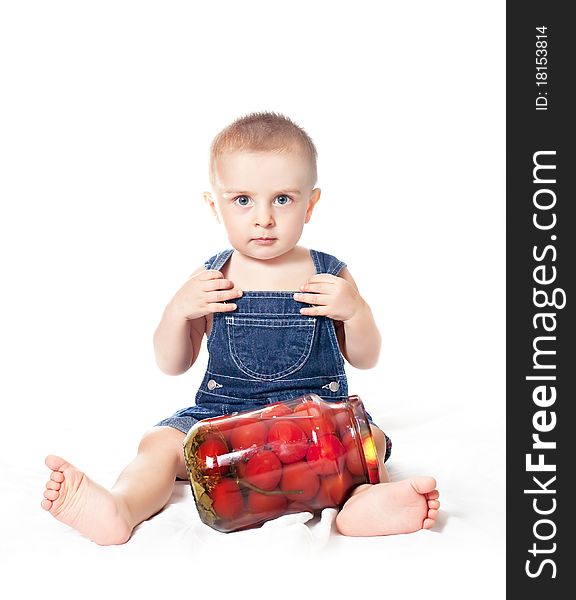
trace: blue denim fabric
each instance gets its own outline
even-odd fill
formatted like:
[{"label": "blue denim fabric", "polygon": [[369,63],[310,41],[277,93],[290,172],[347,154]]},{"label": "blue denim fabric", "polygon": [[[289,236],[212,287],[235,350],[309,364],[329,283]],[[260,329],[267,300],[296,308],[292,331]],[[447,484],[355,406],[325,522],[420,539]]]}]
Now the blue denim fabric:
[{"label": "blue denim fabric", "polygon": [[[213,324],[207,343],[209,358],[206,372],[195,398],[195,406],[182,409],[156,424],[171,426],[185,433],[199,420],[237,412],[257,409],[269,404],[294,398],[307,393],[314,393],[327,401],[340,401],[348,396],[348,384],[344,368],[344,360],[339,349],[333,320],[324,316],[314,317],[300,314],[300,309],[312,305],[294,300],[292,291],[245,291],[241,297],[233,300],[237,307],[235,311],[224,313],[213,313]],[[326,253],[310,250],[317,272],[338,275],[345,263]],[[206,269],[220,270],[233,252],[232,248],[210,258],[205,264]]]}]

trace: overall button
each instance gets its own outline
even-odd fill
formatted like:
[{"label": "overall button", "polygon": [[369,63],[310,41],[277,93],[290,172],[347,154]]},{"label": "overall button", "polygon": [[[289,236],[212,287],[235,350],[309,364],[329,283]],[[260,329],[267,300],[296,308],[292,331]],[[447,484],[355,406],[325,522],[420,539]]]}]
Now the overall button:
[{"label": "overall button", "polygon": [[328,385],[328,389],[333,392],[337,392],[340,388],[340,386],[339,382],[335,381],[333,381]]},{"label": "overall button", "polygon": [[216,388],[218,384],[217,383],[215,380],[212,379],[208,381],[207,386],[209,390],[212,390]]}]

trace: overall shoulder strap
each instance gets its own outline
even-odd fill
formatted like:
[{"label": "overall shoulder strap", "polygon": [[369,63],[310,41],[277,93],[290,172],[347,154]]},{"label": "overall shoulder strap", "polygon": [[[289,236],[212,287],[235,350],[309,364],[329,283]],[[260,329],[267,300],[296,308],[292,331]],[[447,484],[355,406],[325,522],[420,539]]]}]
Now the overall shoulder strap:
[{"label": "overall shoulder strap", "polygon": [[227,249],[222,251],[211,257],[206,261],[204,265],[206,270],[220,270],[230,256],[233,252],[233,249]]},{"label": "overall shoulder strap", "polygon": [[315,265],[317,274],[326,273],[337,276],[339,273],[346,265],[345,263],[334,256],[326,253],[314,250],[310,250],[311,255]]}]

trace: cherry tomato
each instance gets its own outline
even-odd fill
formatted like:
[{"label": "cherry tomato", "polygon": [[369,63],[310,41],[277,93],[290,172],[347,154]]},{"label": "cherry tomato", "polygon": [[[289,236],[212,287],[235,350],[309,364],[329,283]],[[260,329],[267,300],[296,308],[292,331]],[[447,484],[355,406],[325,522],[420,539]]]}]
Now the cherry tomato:
[{"label": "cherry tomato", "polygon": [[251,458],[247,462],[244,476],[246,481],[263,490],[271,490],[275,488],[279,482],[282,476],[282,465],[280,461],[274,453],[268,450],[263,450],[258,452]]},{"label": "cherry tomato", "polygon": [[233,479],[222,479],[214,488],[211,494],[213,501],[212,507],[218,516],[223,519],[236,519],[242,512],[244,507],[242,494],[239,486]]},{"label": "cherry tomato", "polygon": [[331,475],[341,472],[344,465],[346,450],[338,438],[332,434],[327,434],[319,437],[317,442],[312,444],[307,451],[306,460],[309,466],[319,475]]},{"label": "cherry tomato", "polygon": [[285,496],[280,494],[264,494],[251,490],[249,493],[247,502],[249,510],[253,513],[261,513],[278,514],[284,511],[288,502]]},{"label": "cherry tomato", "polygon": [[336,432],[336,426],[330,410],[312,401],[306,400],[297,406],[294,410],[294,416],[298,417],[298,423],[312,441],[316,441],[318,436]]},{"label": "cherry tomato", "polygon": [[273,422],[268,432],[268,445],[283,463],[292,463],[301,460],[305,456],[308,449],[308,439],[305,433],[297,424],[290,420],[282,419]]},{"label": "cherry tomato", "polygon": [[235,450],[245,449],[255,445],[259,447],[265,445],[267,440],[268,430],[266,423],[255,419],[242,418],[231,432],[230,436],[232,448]]},{"label": "cherry tomato", "polygon": [[350,474],[345,468],[340,474],[332,475],[321,478],[320,490],[317,497],[317,501],[321,504],[322,507],[329,506],[337,507],[341,505],[353,488],[353,482]]},{"label": "cherry tomato", "polygon": [[265,408],[261,412],[260,417],[263,419],[268,419],[278,417],[286,416],[292,414],[291,408],[281,402],[279,403],[273,404]]},{"label": "cherry tomato", "polygon": [[228,470],[228,466],[222,464],[224,455],[228,454],[229,451],[227,445],[220,438],[214,437],[208,437],[199,447],[197,453],[197,457],[202,469],[206,474],[211,476],[216,475],[222,475],[226,474]]},{"label": "cherry tomato", "polygon": [[310,511],[312,507],[308,503],[300,502],[290,502],[287,507],[285,511],[286,514],[290,514]]},{"label": "cherry tomato", "polygon": [[[295,463],[284,465],[280,487],[286,494],[289,499],[299,503],[307,501],[313,498],[317,494],[320,484],[318,477],[305,461],[300,461]],[[287,493],[290,492],[300,492],[302,493]]]},{"label": "cherry tomato", "polygon": [[232,448],[231,440],[230,437],[232,429],[231,427],[227,428],[222,427],[218,427],[217,430],[221,437],[222,438],[223,438],[230,449]]},{"label": "cherry tomato", "polygon": [[240,460],[235,463],[236,473],[239,478],[243,479],[245,477],[247,462],[246,464],[246,460]]},{"label": "cherry tomato", "polygon": [[336,430],[340,438],[341,439],[348,432],[352,426],[350,421],[350,417],[348,413],[344,411],[338,411],[334,416],[334,421],[336,426]]},{"label": "cherry tomato", "polygon": [[224,415],[204,420],[210,424],[210,428],[216,430],[225,440],[230,448],[230,435],[231,431],[235,425],[235,421],[230,419],[228,415]]},{"label": "cherry tomato", "polygon": [[343,436],[342,441],[346,451],[346,464],[347,468],[352,474],[357,476],[364,475],[364,466],[356,440],[348,433]]}]

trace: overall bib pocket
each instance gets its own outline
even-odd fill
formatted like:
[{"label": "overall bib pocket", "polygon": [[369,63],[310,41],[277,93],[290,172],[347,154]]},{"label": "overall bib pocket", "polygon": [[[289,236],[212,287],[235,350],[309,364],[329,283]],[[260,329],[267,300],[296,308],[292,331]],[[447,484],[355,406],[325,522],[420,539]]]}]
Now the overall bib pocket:
[{"label": "overall bib pocket", "polygon": [[294,373],[304,365],[310,354],[313,344],[316,318],[280,315],[263,318],[256,318],[252,316],[234,315],[225,317],[230,353],[233,360],[239,369],[249,376],[264,380],[278,379]]}]

